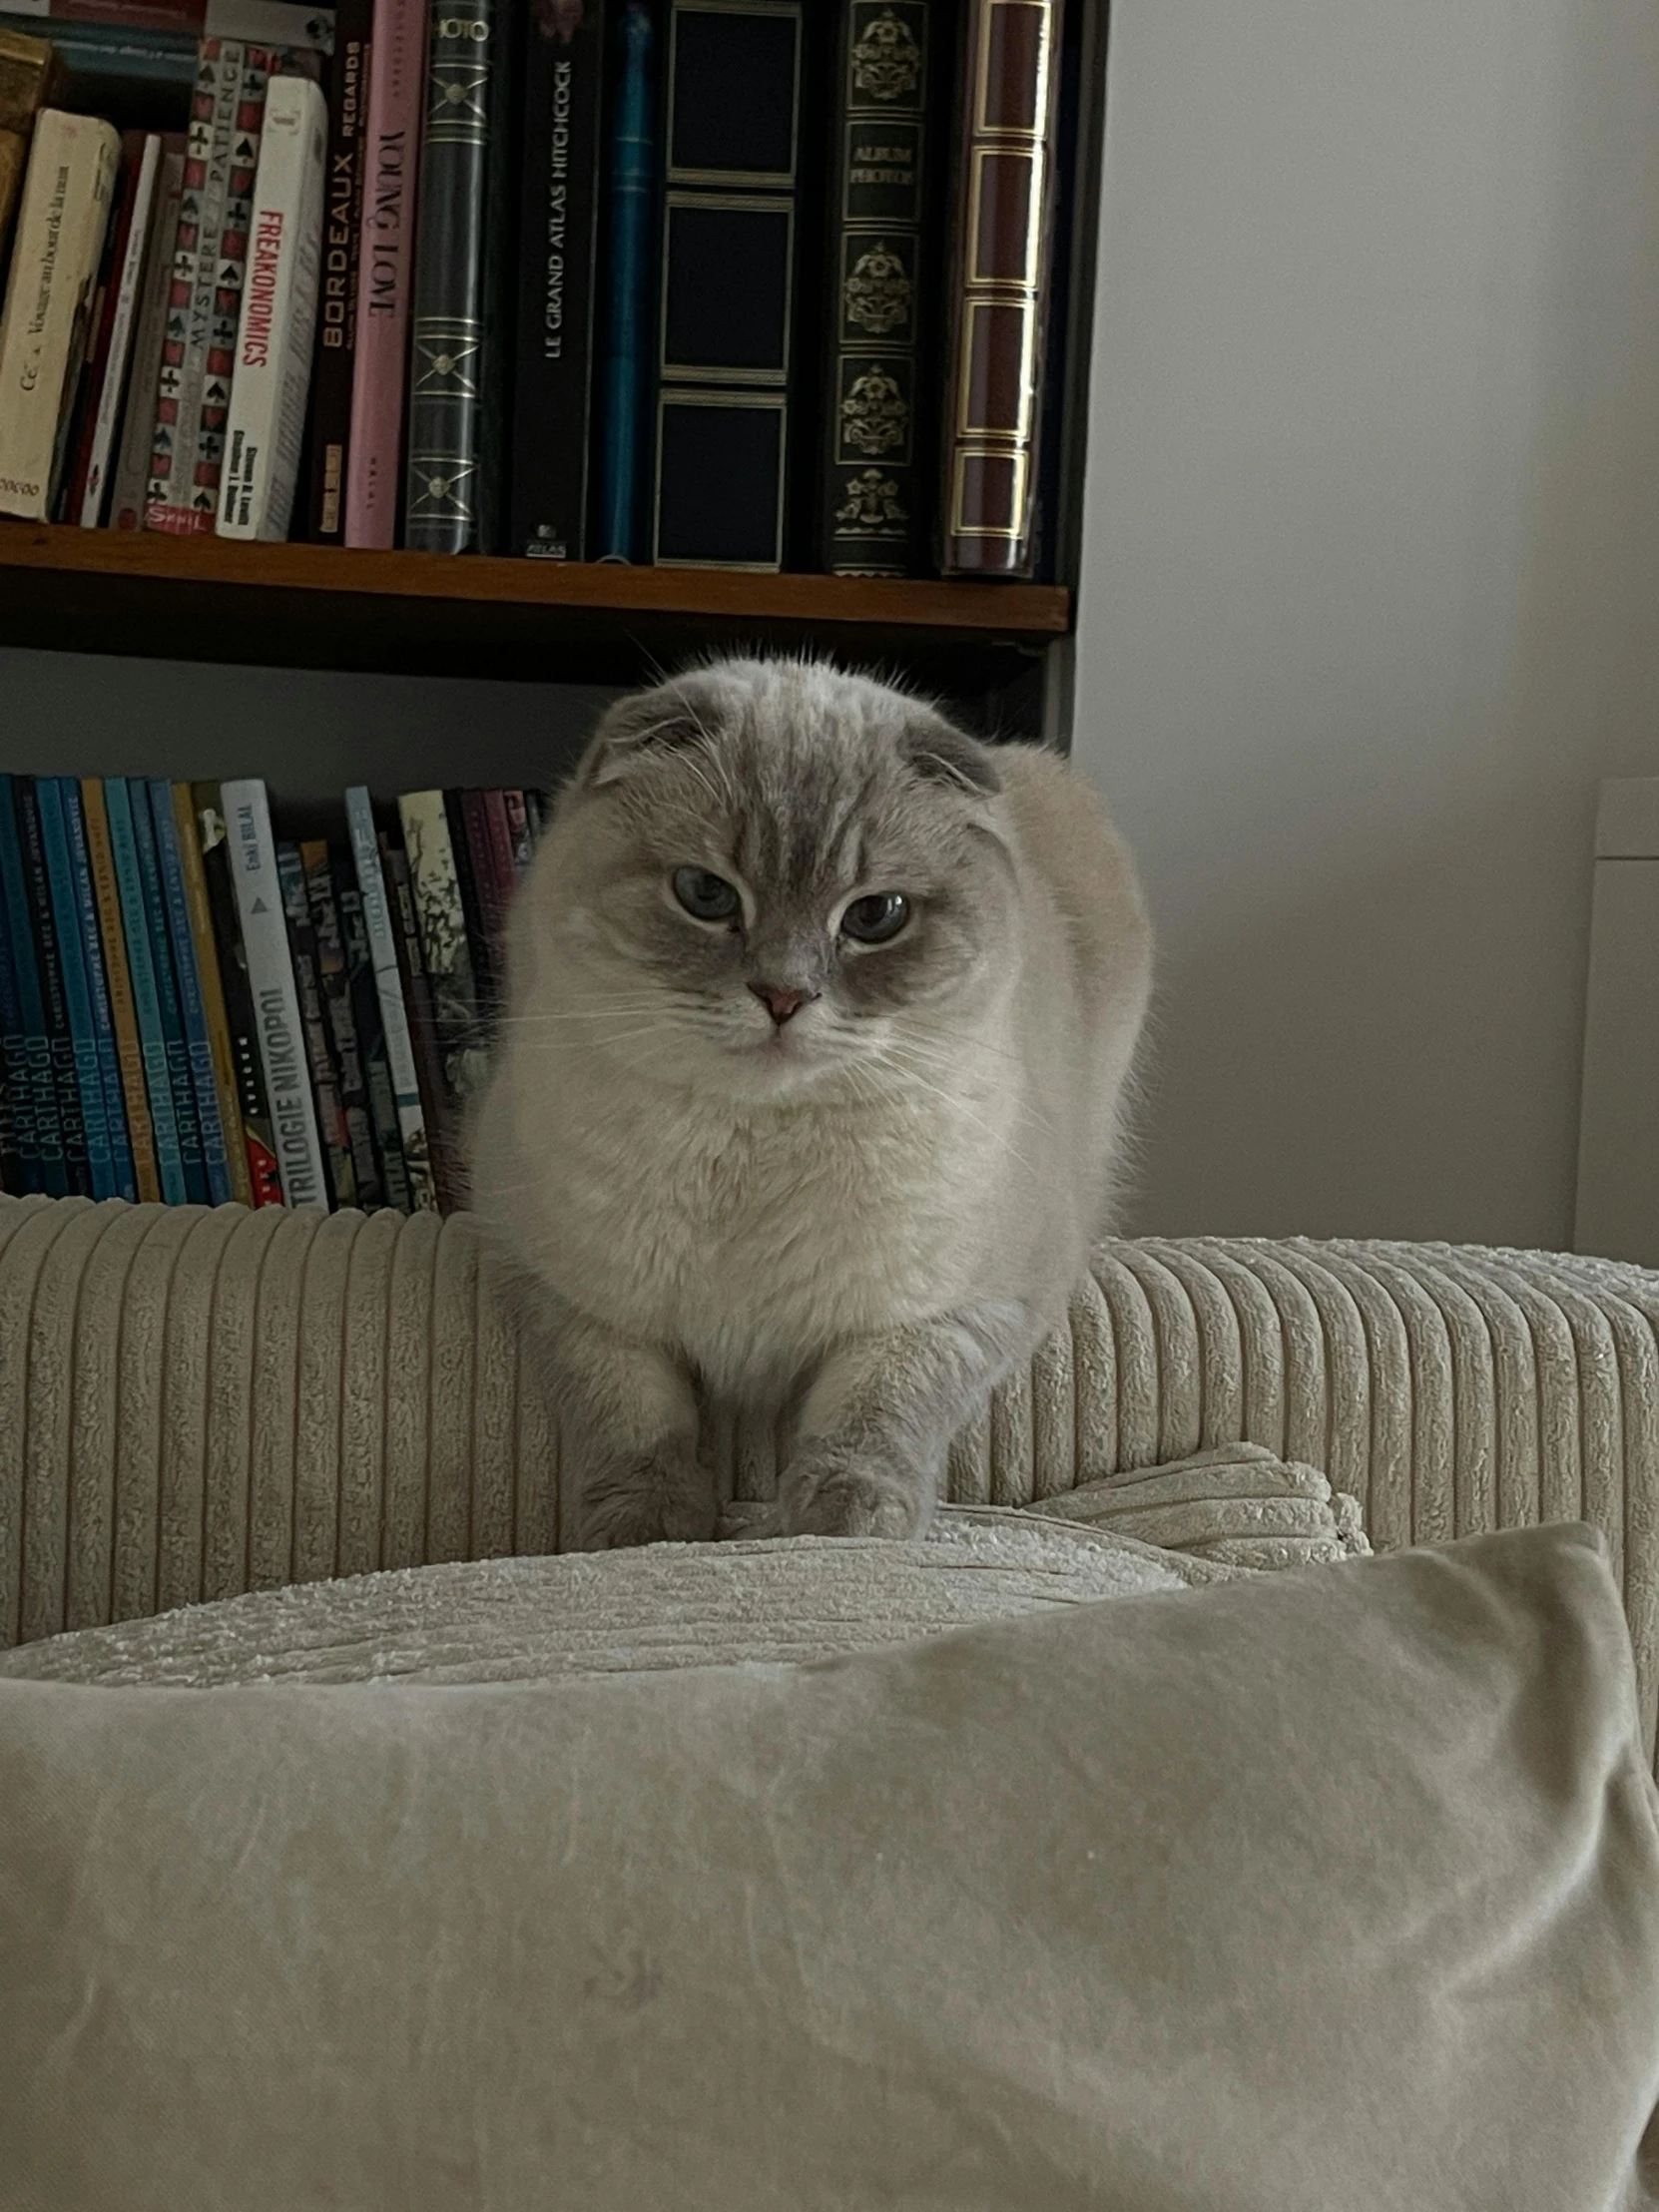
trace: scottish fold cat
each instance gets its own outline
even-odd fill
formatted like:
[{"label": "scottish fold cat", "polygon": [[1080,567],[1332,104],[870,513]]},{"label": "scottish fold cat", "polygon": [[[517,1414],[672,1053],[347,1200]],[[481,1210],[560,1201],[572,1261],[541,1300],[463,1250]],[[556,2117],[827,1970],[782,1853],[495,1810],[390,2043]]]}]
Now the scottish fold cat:
[{"label": "scottish fold cat", "polygon": [[581,1471],[584,1542],[596,1546],[711,1536],[720,1506],[698,1431],[715,1401],[775,1414],[791,1437],[771,1526],[783,1533],[911,1535],[931,1513],[952,1435],[1056,1323],[1107,1211],[1121,1151],[1123,1093],[1149,993],[1150,931],[1130,856],[1093,791],[1047,751],[977,743],[917,698],[810,660],[726,660],[622,700],[606,714],[556,810],[510,918],[507,1014],[468,1142],[475,1205],[511,1258]]}]

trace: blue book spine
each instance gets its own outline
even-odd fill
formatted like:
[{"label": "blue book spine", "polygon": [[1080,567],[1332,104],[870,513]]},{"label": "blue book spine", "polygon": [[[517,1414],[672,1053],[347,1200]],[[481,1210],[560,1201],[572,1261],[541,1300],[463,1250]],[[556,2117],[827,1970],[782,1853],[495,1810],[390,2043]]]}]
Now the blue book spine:
[{"label": "blue book spine", "polygon": [[94,1188],[86,1140],[62,955],[54,909],[37,780],[29,776],[13,780],[17,828],[33,933],[39,983],[65,1168],[71,1194],[92,1197]]},{"label": "blue book spine", "polygon": [[[10,927],[4,901],[0,899],[0,1078],[5,1084],[8,1119],[0,1162],[0,1185],[15,1196],[41,1191],[39,1151],[35,1131],[36,1106],[25,1043],[22,1002],[14,961]],[[9,780],[0,778],[0,805],[10,809]],[[0,855],[0,873],[6,866]]]},{"label": "blue book spine", "polygon": [[105,780],[106,805],[136,1011],[154,1131],[154,1140],[163,1198],[168,1204],[184,1204],[189,1196],[173,1099],[137,842],[134,815],[126,781],[118,777]]},{"label": "blue book spine", "polygon": [[214,1204],[230,1203],[235,1195],[229,1168],[205,1003],[177,832],[171,785],[166,780],[151,780],[148,791],[179,997],[188,1064],[201,1136],[203,1162],[209,1193]]},{"label": "blue book spine", "polygon": [[153,970],[182,1163],[189,1203],[207,1204],[209,1193],[177,980],[169,940],[165,896],[146,784],[140,779],[129,780],[132,820],[144,899],[144,914],[150,937]]},{"label": "blue book spine", "polygon": [[59,780],[41,777],[36,786],[45,855],[68,1014],[71,1044],[94,1199],[117,1196],[109,1140],[106,1105],[91,1006],[84,945]]},{"label": "blue book spine", "polygon": [[58,779],[83,949],[89,1001],[106,1116],[114,1195],[136,1203],[138,1195],[96,890],[93,881],[80,787],[74,778]]},{"label": "blue book spine", "polygon": [[10,1029],[11,1012],[0,1008],[0,1018],[7,1021],[5,1052],[15,1100],[23,1100],[33,1144],[33,1188],[50,1196],[67,1195],[70,1187],[57,1111],[56,1095],[17,827],[12,776],[0,776],[0,891],[11,954],[10,970],[16,994],[16,1031]]},{"label": "blue book spine", "polygon": [[610,248],[609,252],[604,418],[598,526],[598,558],[627,561],[634,559],[641,505],[643,408],[650,367],[648,358],[650,240],[655,178],[653,71],[655,32],[646,0],[628,0],[620,25],[621,65],[609,156]]}]

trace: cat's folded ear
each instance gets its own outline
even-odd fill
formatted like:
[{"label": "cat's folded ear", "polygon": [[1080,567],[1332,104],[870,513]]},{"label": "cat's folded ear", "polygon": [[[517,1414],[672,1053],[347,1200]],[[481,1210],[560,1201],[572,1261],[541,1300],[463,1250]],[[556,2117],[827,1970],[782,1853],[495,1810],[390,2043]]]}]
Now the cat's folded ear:
[{"label": "cat's folded ear", "polygon": [[571,786],[579,792],[596,792],[619,783],[655,759],[705,743],[707,738],[691,705],[671,687],[664,686],[648,692],[631,694],[615,703],[604,715],[576,770]]},{"label": "cat's folded ear", "polygon": [[908,718],[899,743],[908,767],[924,781],[942,784],[975,798],[995,797],[1002,789],[1002,778],[991,748],[961,732],[937,715],[926,711]]}]

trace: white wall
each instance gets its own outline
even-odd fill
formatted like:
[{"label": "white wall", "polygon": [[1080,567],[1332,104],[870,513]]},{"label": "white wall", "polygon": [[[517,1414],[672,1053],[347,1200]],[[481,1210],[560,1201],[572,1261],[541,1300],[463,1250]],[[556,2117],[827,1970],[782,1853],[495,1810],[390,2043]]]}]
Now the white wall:
[{"label": "white wall", "polygon": [[1659,771],[1659,13],[1649,0],[1114,0],[1074,744],[1138,847],[1162,936],[1162,983],[1135,1228],[1175,1232],[1358,1234],[1564,1245],[1570,1226],[1593,823],[1598,779]]}]

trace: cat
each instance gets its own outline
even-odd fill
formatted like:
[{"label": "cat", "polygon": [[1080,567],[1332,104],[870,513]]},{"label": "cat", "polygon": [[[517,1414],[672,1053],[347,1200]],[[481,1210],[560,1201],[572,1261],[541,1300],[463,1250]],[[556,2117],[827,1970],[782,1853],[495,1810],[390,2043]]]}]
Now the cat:
[{"label": "cat", "polygon": [[1060,1319],[1113,1192],[1125,1088],[1150,989],[1151,933],[1131,858],[1095,794],[1051,752],[975,741],[917,698],[813,660],[729,659],[622,699],[606,712],[556,810],[510,915],[505,1018],[468,1138],[473,1201],[527,1296],[579,1465],[585,1546],[712,1538],[721,1506],[699,1438],[700,1410],[717,1401],[778,1416],[792,1437],[768,1528],[782,1534],[913,1536],[932,1513],[952,1436]]}]

